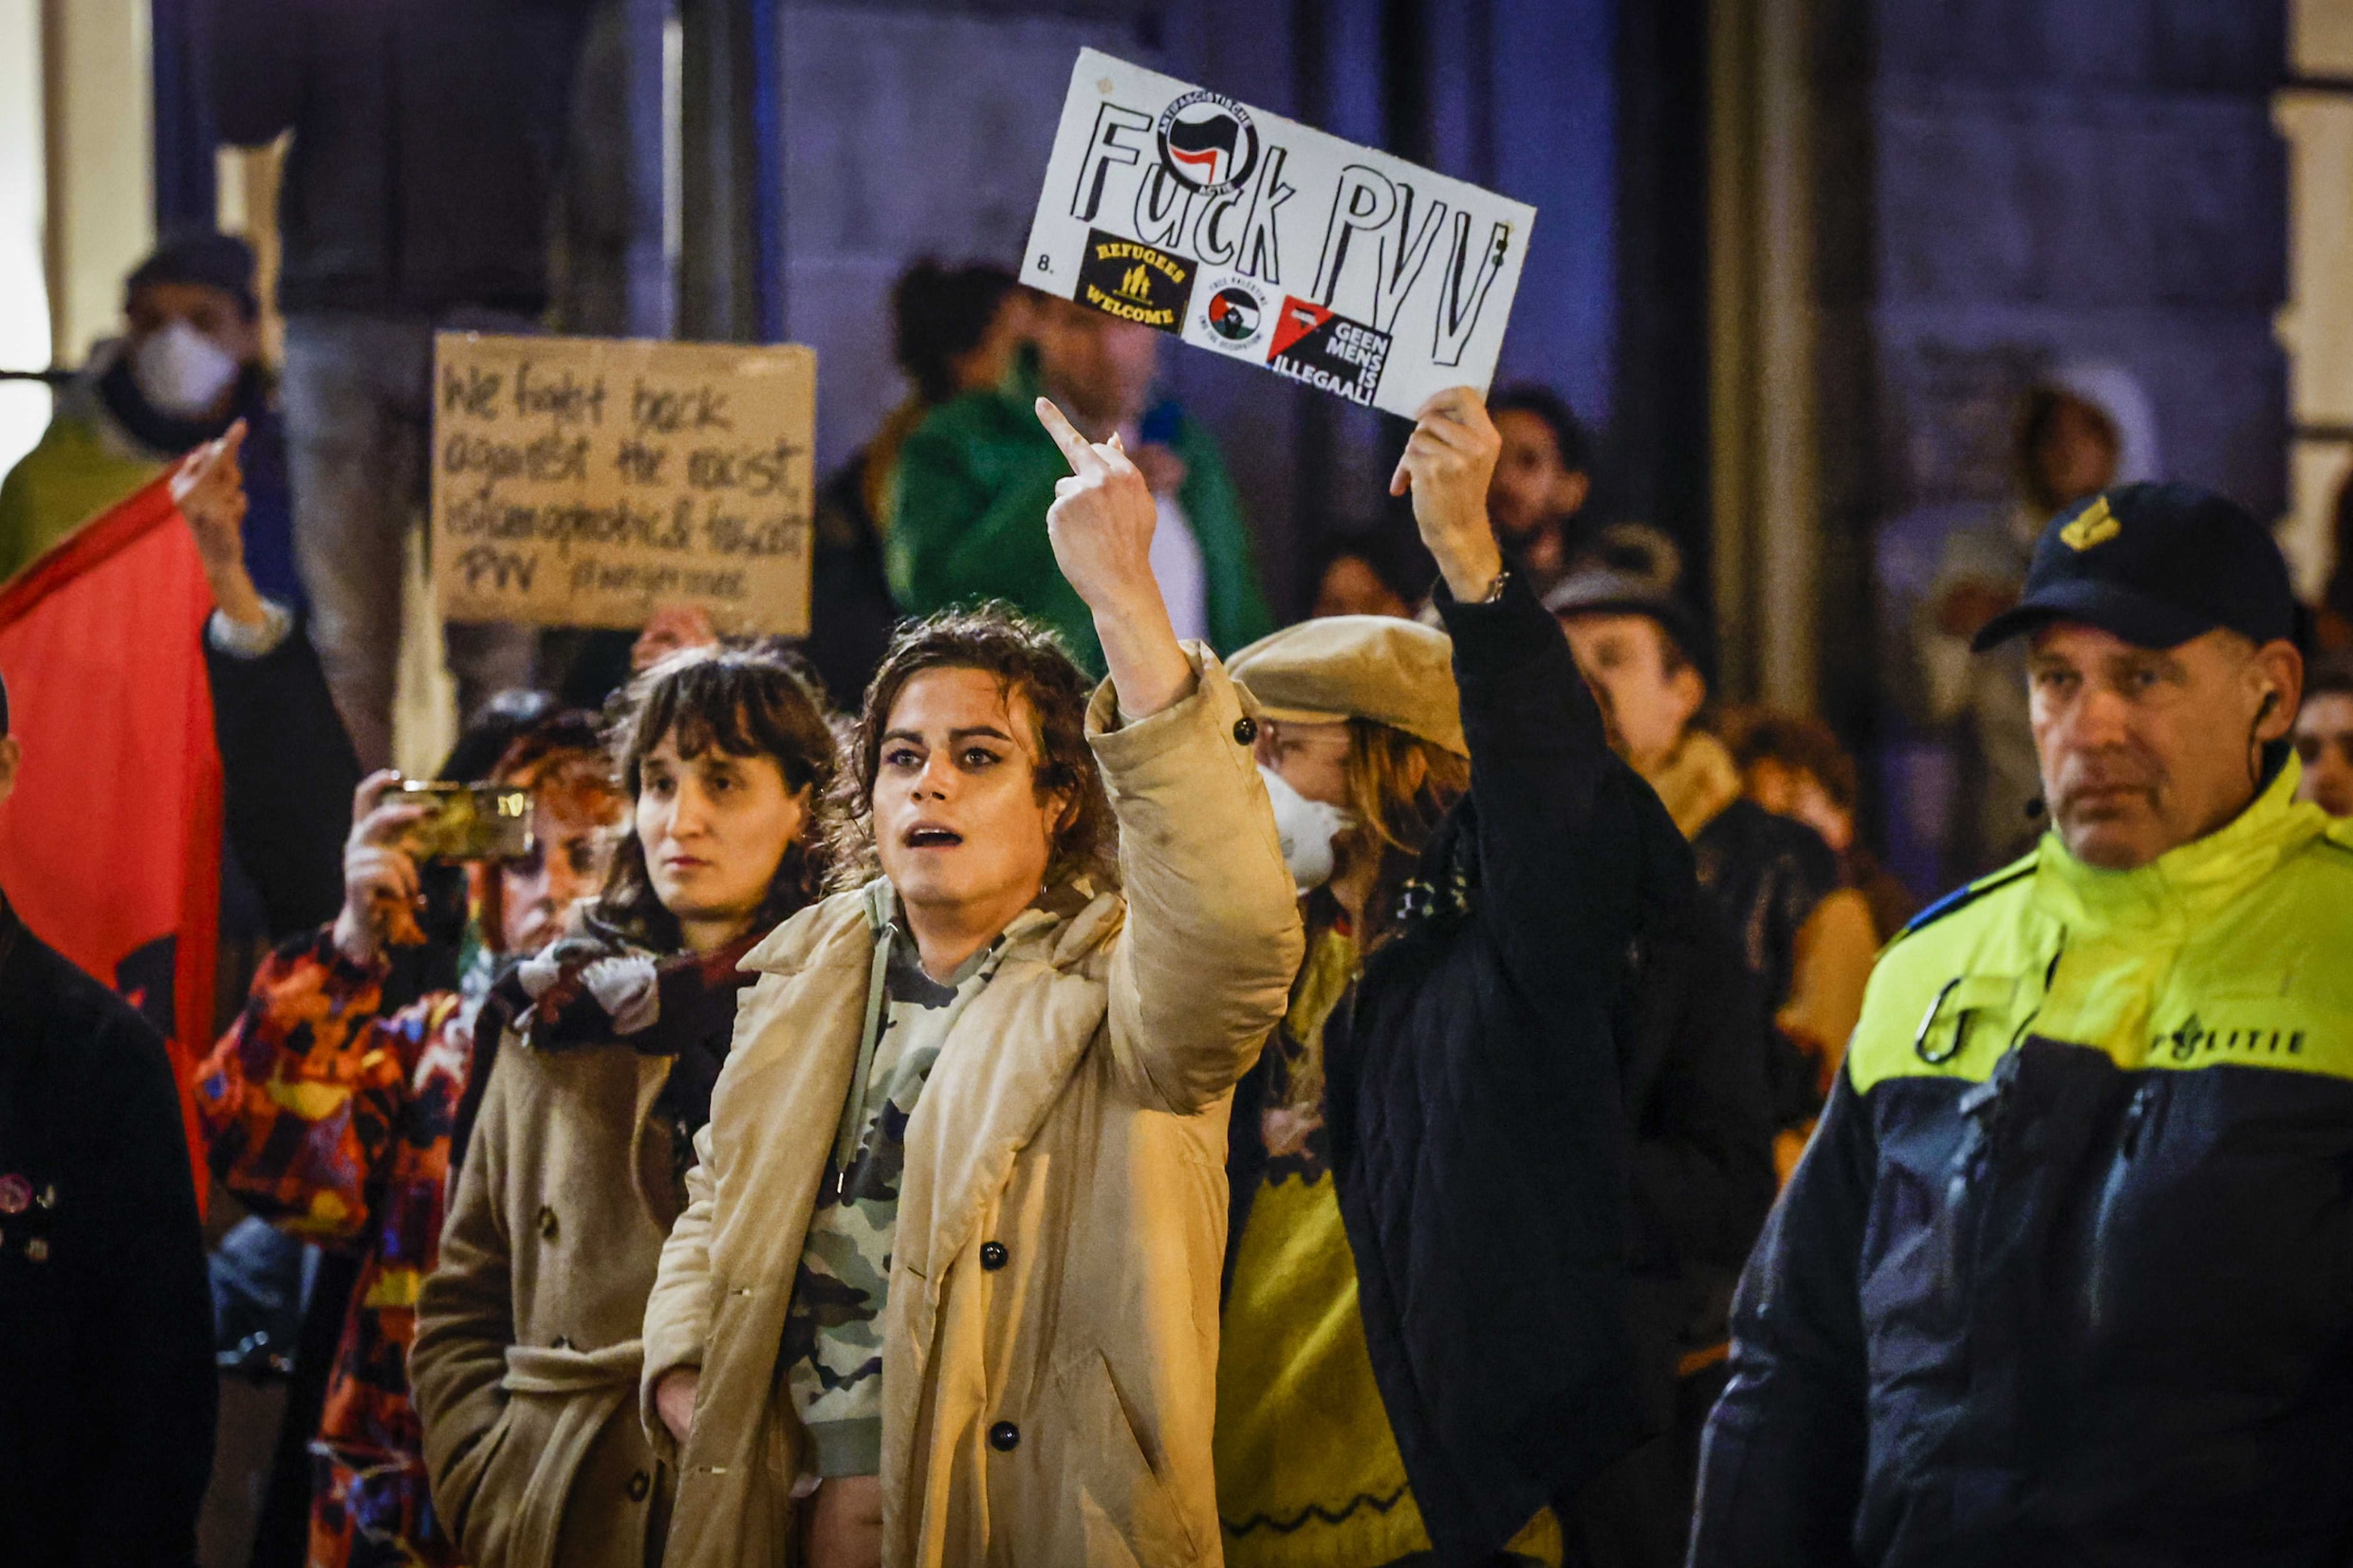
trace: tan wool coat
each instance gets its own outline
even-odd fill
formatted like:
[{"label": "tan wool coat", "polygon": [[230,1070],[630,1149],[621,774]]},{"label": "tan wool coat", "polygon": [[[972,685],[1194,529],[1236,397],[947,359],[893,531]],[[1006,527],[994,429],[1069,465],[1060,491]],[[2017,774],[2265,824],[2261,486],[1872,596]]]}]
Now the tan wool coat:
[{"label": "tan wool coat", "polygon": [[[1107,691],[1098,693],[1088,729],[1121,822],[1122,894],[1103,894],[1070,919],[1017,941],[952,1029],[910,1123],[883,1330],[883,1562],[900,1568],[1211,1564],[1221,1561],[1212,1454],[1220,1275],[1227,1205],[1224,1161],[1230,1091],[1281,1015],[1303,949],[1299,921],[1237,691],[1213,658],[1195,650],[1198,689],[1175,707],[1121,729]],[[805,1438],[778,1373],[779,1343],[809,1219],[859,1053],[874,944],[861,894],[806,910],[749,955],[763,977],[739,1006],[734,1042],[647,1316],[643,1419],[666,1450],[651,1391],[669,1369],[700,1366],[698,1410],[682,1455],[668,1568],[795,1563],[793,1490]]]},{"label": "tan wool coat", "polygon": [[424,1429],[425,1457],[441,1522],[472,1568],[645,1568],[665,1526],[669,1484],[634,1413],[644,1305],[676,1207],[672,1134],[653,1107],[673,1061],[620,1044],[539,1052],[510,1034],[497,1055],[446,1224],[438,1267],[422,1288],[409,1372]]}]

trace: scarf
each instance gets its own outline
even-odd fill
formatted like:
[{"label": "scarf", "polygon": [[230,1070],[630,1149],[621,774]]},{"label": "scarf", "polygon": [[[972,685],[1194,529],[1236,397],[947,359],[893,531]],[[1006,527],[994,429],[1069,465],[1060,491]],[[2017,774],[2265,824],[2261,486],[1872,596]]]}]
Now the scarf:
[{"label": "scarf", "polygon": [[1688,730],[1658,770],[1644,775],[1686,839],[1693,839],[1741,795],[1741,780],[1730,751],[1718,738],[1703,730]]},{"label": "scarf", "polygon": [[758,978],[737,967],[766,932],[753,932],[705,956],[682,951],[665,956],[597,933],[567,936],[511,967],[491,987],[484,1005],[486,1016],[533,1049],[551,1051],[624,1043],[643,1055],[676,1059],[657,1105],[672,1117],[687,1141],[708,1122],[712,1091],[730,1049],[738,995]]}]

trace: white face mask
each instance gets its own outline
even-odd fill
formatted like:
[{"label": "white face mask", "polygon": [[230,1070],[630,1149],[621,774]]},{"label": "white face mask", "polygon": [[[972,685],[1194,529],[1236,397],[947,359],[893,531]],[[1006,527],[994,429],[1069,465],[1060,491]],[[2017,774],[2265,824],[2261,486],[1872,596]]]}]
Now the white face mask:
[{"label": "white face mask", "polygon": [[1304,798],[1275,771],[1261,765],[1258,769],[1270,797],[1283,858],[1302,895],[1329,880],[1335,869],[1335,839],[1357,824],[1355,815],[1342,807]]},{"label": "white face mask", "polygon": [[175,319],[141,341],[133,352],[131,369],[135,385],[152,407],[167,415],[187,420],[209,415],[240,373],[241,365],[232,354],[182,320]]}]

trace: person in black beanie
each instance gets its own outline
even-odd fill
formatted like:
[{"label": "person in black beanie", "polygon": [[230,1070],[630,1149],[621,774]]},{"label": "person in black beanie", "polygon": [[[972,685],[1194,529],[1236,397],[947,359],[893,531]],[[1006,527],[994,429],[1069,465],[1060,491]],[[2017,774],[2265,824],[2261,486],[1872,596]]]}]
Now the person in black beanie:
[{"label": "person in black beanie", "polygon": [[[212,1467],[217,1393],[204,1247],[177,1088],[164,1042],[132,1007],[40,941],[0,895],[0,1563],[80,1567],[194,1564],[196,1518]],[[12,791],[23,758],[0,687],[0,802]]]}]

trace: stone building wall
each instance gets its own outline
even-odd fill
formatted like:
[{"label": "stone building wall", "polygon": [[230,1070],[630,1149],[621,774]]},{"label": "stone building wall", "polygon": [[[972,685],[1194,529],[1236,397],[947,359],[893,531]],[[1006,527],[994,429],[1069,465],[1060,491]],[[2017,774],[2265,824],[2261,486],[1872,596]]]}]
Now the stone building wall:
[{"label": "stone building wall", "polygon": [[2012,419],[2019,394],[2034,379],[2066,364],[2121,367],[2147,395],[2160,474],[2221,489],[2269,519],[2287,504],[2287,371],[2273,319],[2286,295],[2287,162],[2270,106],[2287,64],[2283,0],[1830,0],[1821,39],[1821,96],[1827,133],[1822,171],[1825,594],[1874,596],[1876,622],[1825,623],[1825,709],[1850,732],[1875,741],[1885,764],[1891,848],[1925,877],[1937,876],[1924,844],[1949,805],[1949,758],[1920,723],[1914,618],[1949,531],[2010,502]]}]

